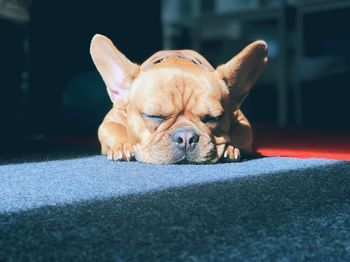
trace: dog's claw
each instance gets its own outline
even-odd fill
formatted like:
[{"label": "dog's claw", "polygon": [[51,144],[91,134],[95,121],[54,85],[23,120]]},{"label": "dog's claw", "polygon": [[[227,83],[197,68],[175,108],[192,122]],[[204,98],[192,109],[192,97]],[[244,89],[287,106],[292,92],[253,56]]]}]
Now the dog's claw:
[{"label": "dog's claw", "polygon": [[240,150],[237,148],[235,148],[234,151],[234,159],[238,161],[241,159]]},{"label": "dog's claw", "polygon": [[131,143],[127,143],[125,144],[121,144],[117,145],[112,148],[108,150],[107,155],[107,159],[114,161],[129,161],[133,160],[134,156],[136,151],[134,145],[130,144]]},{"label": "dog's claw", "polygon": [[120,151],[116,153],[114,159],[114,161],[118,161],[123,159],[123,156],[121,151]]},{"label": "dog's claw", "polygon": [[108,160],[113,160],[112,153],[108,152],[107,157]]},{"label": "dog's claw", "polygon": [[238,148],[234,148],[232,145],[228,145],[225,151],[223,156],[224,160],[231,162],[238,162],[240,159],[241,158],[240,151]]}]

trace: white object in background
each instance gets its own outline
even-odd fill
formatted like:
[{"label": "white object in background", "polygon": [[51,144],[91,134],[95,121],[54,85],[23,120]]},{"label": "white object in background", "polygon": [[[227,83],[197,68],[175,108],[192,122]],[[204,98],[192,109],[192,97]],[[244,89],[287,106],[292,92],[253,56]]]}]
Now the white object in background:
[{"label": "white object in background", "polygon": [[11,21],[16,23],[23,24],[27,23],[30,19],[30,15],[28,10],[31,4],[32,4],[32,0],[0,0],[0,18]]},{"label": "white object in background", "polygon": [[249,9],[254,8],[258,8],[259,6],[259,0],[216,0],[216,12],[221,13],[223,13],[233,11]]}]

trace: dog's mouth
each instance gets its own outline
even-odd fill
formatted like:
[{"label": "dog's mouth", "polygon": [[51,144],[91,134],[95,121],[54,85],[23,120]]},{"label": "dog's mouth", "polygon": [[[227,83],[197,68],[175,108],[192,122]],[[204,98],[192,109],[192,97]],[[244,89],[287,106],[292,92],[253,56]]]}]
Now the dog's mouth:
[{"label": "dog's mouth", "polygon": [[135,153],[135,158],[137,161],[144,162],[152,163],[165,164],[190,164],[194,165],[203,164],[208,164],[215,163],[218,158],[217,152],[214,148],[204,156],[189,153],[189,154],[185,152],[180,154],[179,152],[173,152],[171,155],[173,156],[168,159],[162,159],[161,154],[152,154],[153,157],[149,159],[143,159],[142,155],[144,155],[140,152]]},{"label": "dog's mouth", "polygon": [[203,137],[199,139],[199,143],[195,146],[187,148],[187,146],[180,148],[178,144],[169,142],[170,143],[163,142],[165,139],[160,140],[161,143],[149,143],[145,146],[139,147],[136,152],[135,157],[137,161],[150,163],[161,164],[204,164],[217,163],[222,154],[221,144],[217,145],[216,141],[209,139],[203,140],[207,137]]},{"label": "dog's mouth", "polygon": [[208,152],[205,156],[197,156],[199,155],[188,154],[185,152],[178,160],[174,159],[173,163],[176,164],[210,164],[216,162],[215,160],[218,159],[217,151],[216,148],[214,148]]}]

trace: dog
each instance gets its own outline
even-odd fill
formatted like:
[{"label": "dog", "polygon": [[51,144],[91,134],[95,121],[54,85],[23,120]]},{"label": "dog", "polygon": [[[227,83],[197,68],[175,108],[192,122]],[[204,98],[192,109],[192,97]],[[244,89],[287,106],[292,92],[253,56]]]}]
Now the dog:
[{"label": "dog", "polygon": [[253,135],[251,125],[240,109],[245,98],[263,70],[267,62],[267,44],[261,40],[253,42],[226,63],[215,69],[203,56],[192,50],[178,50],[160,51],[154,54],[141,65],[135,64],[119,51],[107,37],[97,34],[92,38],[90,50],[93,61],[105,84],[113,106],[104,119],[98,130],[98,137],[101,144],[101,152],[109,159],[115,161],[125,161],[136,160],[142,162],[161,164],[188,163],[216,163],[220,161],[239,161],[242,153],[247,154],[253,154]]}]

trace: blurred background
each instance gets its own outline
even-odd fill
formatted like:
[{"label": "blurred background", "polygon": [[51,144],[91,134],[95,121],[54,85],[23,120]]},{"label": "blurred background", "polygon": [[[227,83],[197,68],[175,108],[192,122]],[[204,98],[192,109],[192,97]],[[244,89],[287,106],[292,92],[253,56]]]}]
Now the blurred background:
[{"label": "blurred background", "polygon": [[90,41],[95,33],[107,35],[129,59],[140,64],[156,51],[162,49],[194,49],[201,53],[215,66],[227,61],[253,40],[264,39],[269,45],[269,63],[263,75],[244,104],[244,111],[253,124],[280,127],[297,127],[309,129],[350,131],[349,103],[350,84],[350,1],[342,0],[164,0],[143,1],[139,0],[117,1],[108,0],[90,1],[76,0],[72,1],[24,0],[0,0],[0,115],[1,119],[0,146],[5,153],[11,151],[22,152],[39,145],[55,145],[96,144],[96,129],[111,106],[105,87],[92,62],[89,52]]}]

